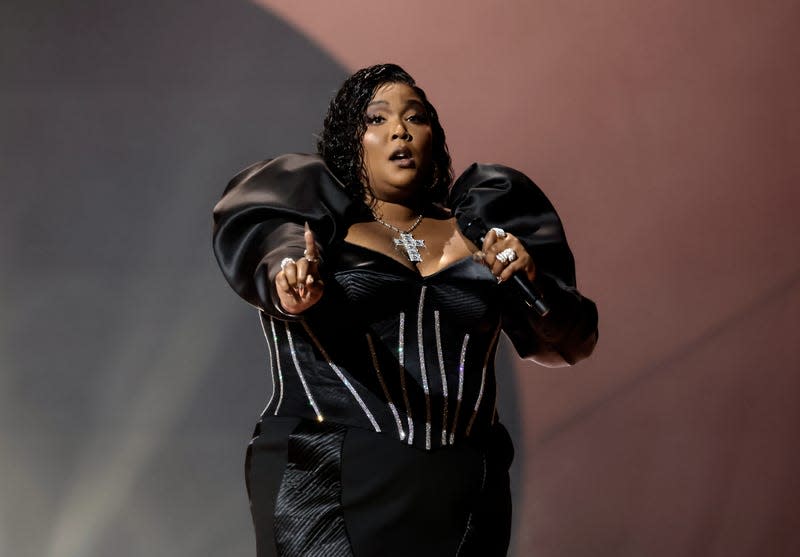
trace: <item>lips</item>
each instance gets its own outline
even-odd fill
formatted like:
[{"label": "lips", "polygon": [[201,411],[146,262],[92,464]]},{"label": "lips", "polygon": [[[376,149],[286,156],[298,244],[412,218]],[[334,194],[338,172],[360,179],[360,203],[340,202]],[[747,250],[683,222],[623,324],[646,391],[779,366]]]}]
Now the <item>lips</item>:
[{"label": "lips", "polygon": [[399,167],[404,168],[414,168],[416,165],[412,154],[410,150],[406,147],[401,147],[392,152],[389,158],[389,160],[396,163]]}]

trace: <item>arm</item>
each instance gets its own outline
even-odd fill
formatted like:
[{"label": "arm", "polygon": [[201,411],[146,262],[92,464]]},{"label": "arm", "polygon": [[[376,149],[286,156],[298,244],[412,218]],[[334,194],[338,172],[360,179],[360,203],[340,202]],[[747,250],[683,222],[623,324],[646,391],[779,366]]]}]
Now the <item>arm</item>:
[{"label": "arm", "polygon": [[[529,178],[519,171],[500,165],[472,164],[458,179],[452,187],[448,203],[453,209],[464,234],[476,236],[472,243],[480,245],[475,230],[497,227],[504,229],[508,236],[499,240],[491,230],[482,243],[486,263],[503,282],[501,286],[502,326],[520,356],[548,367],[559,367],[573,364],[589,356],[593,350],[598,338],[596,305],[579,293],[576,286],[574,258],[568,246],[562,224],[554,208],[545,195]],[[525,303],[507,280],[514,271],[524,271],[551,310],[543,318]],[[506,247],[513,248],[519,258],[507,266],[497,262],[495,254]],[[470,226],[477,222],[481,226]]]},{"label": "arm", "polygon": [[598,340],[598,313],[594,302],[580,294],[576,288],[567,284],[552,276],[540,272],[533,284],[538,289],[550,309],[548,314],[542,317],[520,300],[515,292],[509,290],[508,285],[503,285],[504,299],[503,328],[520,357],[534,361],[546,367],[561,367],[575,364],[591,354]]},{"label": "arm", "polygon": [[324,248],[335,238],[345,233],[343,219],[351,204],[349,198],[319,157],[308,155],[286,155],[250,166],[232,179],[213,211],[213,250],[223,274],[233,290],[249,303],[270,315],[282,319],[298,318],[283,310],[275,286],[275,280],[280,270],[280,261],[287,257],[296,260],[302,257],[306,244],[304,223],[308,223],[316,239],[317,254],[323,264]]}]

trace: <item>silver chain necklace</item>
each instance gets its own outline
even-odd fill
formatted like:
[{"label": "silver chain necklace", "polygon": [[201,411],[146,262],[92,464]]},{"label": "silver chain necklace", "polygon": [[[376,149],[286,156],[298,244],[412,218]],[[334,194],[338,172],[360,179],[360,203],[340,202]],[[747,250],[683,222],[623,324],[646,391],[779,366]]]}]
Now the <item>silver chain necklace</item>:
[{"label": "silver chain necklace", "polygon": [[408,259],[412,262],[421,262],[422,258],[418,248],[425,248],[424,240],[413,238],[412,231],[421,223],[424,214],[420,214],[414,223],[405,231],[386,222],[377,217],[373,211],[373,216],[376,221],[381,224],[399,234],[399,237],[392,239],[396,248],[402,247],[406,252]]}]

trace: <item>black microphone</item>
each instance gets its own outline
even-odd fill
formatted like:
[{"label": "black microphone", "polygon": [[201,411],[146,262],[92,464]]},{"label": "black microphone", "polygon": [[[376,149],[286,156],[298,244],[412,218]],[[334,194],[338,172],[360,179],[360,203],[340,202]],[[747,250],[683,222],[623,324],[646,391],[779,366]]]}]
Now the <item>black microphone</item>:
[{"label": "black microphone", "polygon": [[[511,282],[528,306],[532,308],[542,317],[546,316],[549,312],[550,308],[536,291],[534,287],[522,271],[516,271],[511,278]],[[471,217],[460,211],[456,218],[462,233],[477,246],[482,247],[485,236],[489,232],[488,228],[482,220],[478,217]]]}]

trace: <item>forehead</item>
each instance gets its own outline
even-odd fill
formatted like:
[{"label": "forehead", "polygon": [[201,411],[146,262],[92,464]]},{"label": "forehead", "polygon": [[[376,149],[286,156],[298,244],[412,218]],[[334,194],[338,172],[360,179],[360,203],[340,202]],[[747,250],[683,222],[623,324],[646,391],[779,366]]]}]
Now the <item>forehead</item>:
[{"label": "forehead", "polygon": [[384,83],[377,88],[370,102],[381,101],[391,103],[399,103],[404,104],[410,101],[415,100],[422,104],[422,100],[412,87],[404,83]]}]

